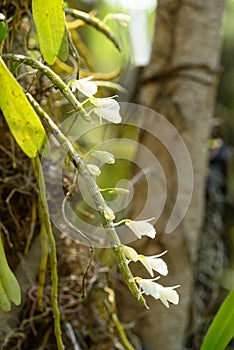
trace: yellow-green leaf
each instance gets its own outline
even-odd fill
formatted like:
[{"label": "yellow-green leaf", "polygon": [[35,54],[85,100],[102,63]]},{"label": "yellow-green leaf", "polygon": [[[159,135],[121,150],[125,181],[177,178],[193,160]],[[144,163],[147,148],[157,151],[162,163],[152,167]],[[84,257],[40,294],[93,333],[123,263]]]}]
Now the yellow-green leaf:
[{"label": "yellow-green leaf", "polygon": [[34,158],[38,149],[42,153],[47,141],[45,131],[37,115],[27,99],[22,89],[16,80],[6,66],[1,57],[0,58],[0,106],[13,136],[18,144],[28,157]]},{"label": "yellow-green leaf", "polygon": [[63,0],[32,0],[32,6],[33,16],[35,24],[39,42],[40,49],[45,60],[48,64],[53,64],[57,55],[62,61],[66,60],[68,53],[68,48],[66,32],[65,21],[65,15],[63,9]]}]

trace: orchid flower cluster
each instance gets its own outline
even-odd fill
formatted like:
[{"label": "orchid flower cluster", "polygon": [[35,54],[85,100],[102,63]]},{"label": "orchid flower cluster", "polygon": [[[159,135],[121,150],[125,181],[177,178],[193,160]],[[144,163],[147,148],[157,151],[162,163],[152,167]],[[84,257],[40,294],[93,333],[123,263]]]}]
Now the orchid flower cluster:
[{"label": "orchid flower cluster", "polygon": [[[159,275],[158,277],[150,279],[144,279],[140,277],[134,277],[135,282],[139,285],[140,292],[141,294],[150,295],[156,299],[160,299],[163,304],[169,309],[169,302],[176,305],[179,303],[179,295],[174,289],[180,287],[178,285],[171,287],[165,287],[155,281],[159,279]],[[157,255],[149,256],[145,256],[137,253],[136,250],[131,247],[124,245],[122,249],[128,262],[135,262],[139,261],[146,269],[153,278],[154,276],[154,271],[164,276],[168,275],[168,269],[165,261],[161,258],[167,251]],[[127,219],[124,224],[129,227],[138,238],[142,238],[142,236],[147,236],[151,238],[155,238],[156,232],[154,227],[146,220],[134,221]]]},{"label": "orchid flower cluster", "polygon": [[[176,305],[179,303],[179,296],[175,289],[180,286],[165,287],[155,281],[161,277],[154,277],[154,272],[156,272],[163,276],[168,275],[168,269],[165,261],[160,257],[167,253],[166,251],[160,254],[151,256],[145,256],[137,253],[135,249],[126,245],[122,245],[122,249],[126,259],[127,265],[131,262],[140,262],[146,269],[153,278],[149,279],[145,279],[140,277],[134,277],[133,280],[139,285],[139,297],[143,294],[152,296],[156,299],[160,299],[163,304],[169,309],[169,302]],[[69,84],[72,92],[79,91],[88,98],[83,103],[83,104],[88,101],[94,106],[89,113],[90,115],[93,111],[100,119],[100,124],[103,118],[110,122],[117,123],[121,123],[120,107],[117,101],[113,99],[115,96],[104,98],[97,98],[93,96],[97,93],[98,87],[94,81],[90,81],[95,77],[90,76],[89,77],[76,80],[72,80]],[[144,236],[147,236],[152,239],[155,238],[156,232],[154,226],[149,221],[153,219],[136,221],[128,219],[123,220],[113,225],[117,226],[123,223],[140,239]],[[112,164],[116,161],[114,157],[111,153],[104,151],[94,150],[89,153],[87,157],[93,159],[101,164]],[[101,171],[98,165],[88,163],[87,166],[91,174],[96,177],[100,175]],[[104,211],[106,220],[114,220],[115,216],[111,208],[105,206]],[[112,189],[100,189],[101,192],[107,190],[111,193],[127,193],[128,191],[124,189],[110,188]]]}]

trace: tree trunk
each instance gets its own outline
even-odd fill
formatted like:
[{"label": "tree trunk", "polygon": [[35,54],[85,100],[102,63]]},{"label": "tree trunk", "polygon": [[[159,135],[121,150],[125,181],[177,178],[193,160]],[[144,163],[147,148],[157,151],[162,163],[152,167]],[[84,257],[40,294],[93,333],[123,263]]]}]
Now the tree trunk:
[{"label": "tree trunk", "polygon": [[[150,149],[160,162],[165,174],[167,185],[167,200],[162,214],[156,224],[158,234],[155,241],[150,240],[140,241],[133,246],[146,255],[152,255],[159,251],[168,250],[167,256],[169,269],[169,275],[165,283],[169,286],[179,284],[180,302],[178,306],[173,306],[168,310],[158,302],[150,300],[150,310],[142,315],[143,319],[136,325],[135,332],[140,335],[144,343],[152,349],[181,350],[189,320],[193,289],[194,270],[196,266],[196,252],[203,211],[204,184],[206,175],[207,163],[207,141],[216,93],[216,89],[220,71],[220,32],[224,1],[212,0],[205,1],[199,0],[159,0],[157,12],[156,28],[151,63],[142,72],[136,100],[138,104],[144,105],[158,112],[170,121],[176,128],[188,147],[192,162],[194,174],[194,190],[189,209],[182,223],[170,234],[164,233],[171,211],[176,199],[178,187],[178,182],[176,168],[170,155],[163,145],[147,132],[143,134],[142,141],[145,146]],[[121,297],[122,316],[125,321],[129,321],[137,317],[142,310],[135,302],[128,297]],[[136,189],[133,216],[147,199],[143,186],[138,185]],[[139,275],[139,270],[134,275]],[[171,140],[172,145],[175,140]]]}]

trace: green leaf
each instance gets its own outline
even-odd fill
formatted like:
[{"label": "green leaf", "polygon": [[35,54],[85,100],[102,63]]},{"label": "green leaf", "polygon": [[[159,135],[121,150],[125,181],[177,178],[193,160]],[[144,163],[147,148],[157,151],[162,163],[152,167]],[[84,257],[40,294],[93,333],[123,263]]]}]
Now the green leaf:
[{"label": "green leaf", "polygon": [[222,304],[209,328],[202,345],[201,350],[224,350],[234,335],[234,288],[233,288]]},{"label": "green leaf", "polygon": [[20,62],[12,62],[11,69],[12,74],[16,74],[17,71],[19,66],[20,66]]},{"label": "green leaf", "polygon": [[66,31],[65,20],[65,15],[63,9],[63,0],[32,0],[32,10],[40,47],[43,56],[46,62],[53,64],[57,55],[61,60],[66,60],[68,53],[68,48]]},{"label": "green leaf", "polygon": [[45,131],[37,115],[27,99],[22,89],[6,66],[1,57],[0,58],[0,106],[10,129],[16,141],[27,156],[31,158],[34,158],[38,149],[42,153],[45,147],[47,138],[46,137]]},{"label": "green leaf", "polygon": [[68,46],[67,37],[67,33],[68,32],[64,31],[63,38],[58,52],[57,57],[62,61],[66,61],[66,60],[68,56]]},{"label": "green leaf", "polygon": [[3,21],[0,21],[0,44],[2,44],[5,40],[7,36],[8,32],[5,24]]}]

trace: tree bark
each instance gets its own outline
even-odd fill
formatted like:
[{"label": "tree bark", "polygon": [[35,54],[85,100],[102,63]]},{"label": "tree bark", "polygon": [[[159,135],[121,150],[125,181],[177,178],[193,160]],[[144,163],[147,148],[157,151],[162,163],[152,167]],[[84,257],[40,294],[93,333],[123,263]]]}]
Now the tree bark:
[{"label": "tree bark", "polygon": [[[140,241],[133,245],[146,255],[152,255],[159,251],[168,250],[167,261],[169,268],[169,276],[165,279],[168,286],[179,284],[180,302],[178,306],[173,306],[168,310],[158,302],[150,299],[150,309],[136,325],[135,332],[140,335],[144,343],[152,349],[181,350],[188,325],[192,300],[194,271],[196,264],[196,252],[203,211],[204,187],[207,165],[207,138],[216,95],[216,89],[220,73],[220,43],[221,22],[224,6],[224,1],[214,0],[159,0],[157,12],[156,26],[152,58],[149,66],[142,71],[136,102],[151,108],[167,118],[176,128],[188,147],[192,162],[194,174],[194,191],[189,209],[182,223],[170,234],[164,233],[178,190],[178,181],[176,175],[176,168],[170,156],[163,146],[148,133],[144,133],[142,137],[142,143],[151,150],[160,162],[166,176],[168,195],[163,212],[156,224],[158,234],[155,241],[150,240]],[[127,296],[120,299],[123,320],[130,321],[143,311]],[[146,199],[146,192],[140,184],[135,191],[135,200],[133,210],[133,215],[138,212],[142,204]],[[139,268],[134,274],[139,275]]]}]

